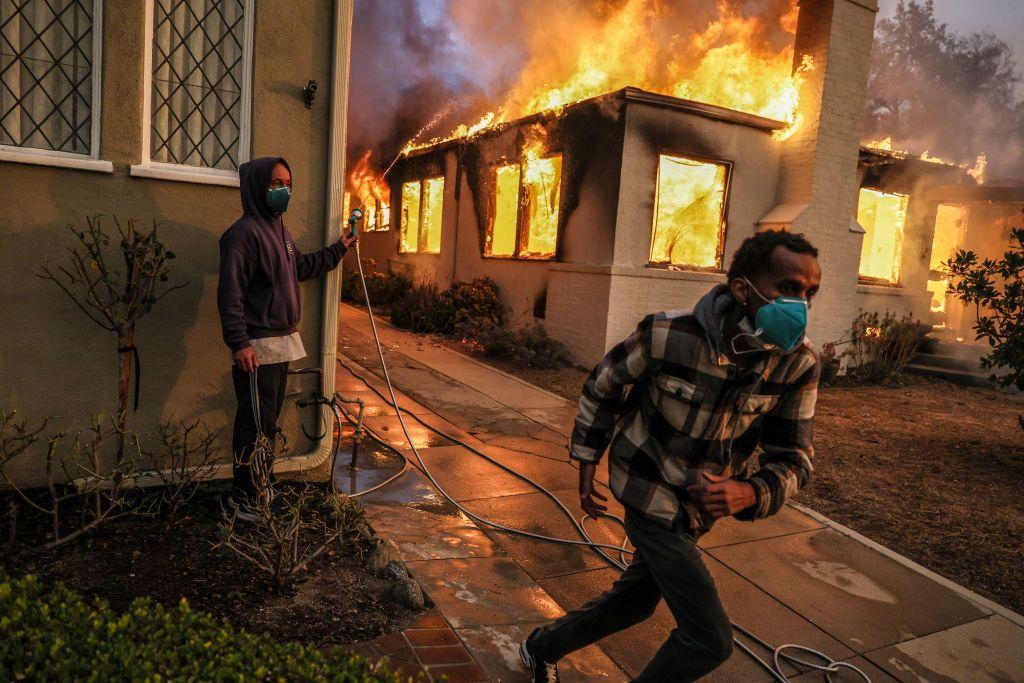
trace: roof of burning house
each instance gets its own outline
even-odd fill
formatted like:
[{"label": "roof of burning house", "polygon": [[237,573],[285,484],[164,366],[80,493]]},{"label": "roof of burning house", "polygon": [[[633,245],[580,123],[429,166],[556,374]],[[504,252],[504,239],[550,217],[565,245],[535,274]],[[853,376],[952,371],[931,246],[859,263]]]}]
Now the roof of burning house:
[{"label": "roof of burning house", "polygon": [[603,101],[618,100],[649,105],[684,112],[711,119],[755,128],[770,132],[783,129],[788,125],[786,123],[752,114],[702,102],[666,95],[629,86],[624,88],[567,105],[556,113],[549,111],[536,113],[511,121],[504,122],[482,130],[470,137],[445,140],[432,145],[417,148],[407,153],[409,157],[427,153],[455,145],[468,139],[475,139],[498,134],[510,128],[526,126],[545,119],[556,118],[568,111]]}]

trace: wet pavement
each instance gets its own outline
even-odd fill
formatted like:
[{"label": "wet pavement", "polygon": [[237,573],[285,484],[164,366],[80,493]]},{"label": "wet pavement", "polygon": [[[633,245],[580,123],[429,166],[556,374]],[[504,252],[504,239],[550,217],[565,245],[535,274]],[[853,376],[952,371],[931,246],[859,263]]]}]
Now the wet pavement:
[{"label": "wet pavement", "polygon": [[[890,553],[853,539],[844,528],[787,506],[777,516],[751,524],[725,519],[699,542],[731,618],[773,644],[799,642],[862,668],[875,681],[1024,681],[1024,619],[956,586],[938,583]],[[534,627],[592,599],[610,585],[618,573],[592,551],[523,538],[475,522],[440,495],[421,472],[413,468],[392,485],[362,498],[375,529],[398,544],[409,568],[489,681],[526,681],[518,662],[517,645]],[[382,324],[386,355],[400,402],[435,427],[541,483],[578,516],[575,469],[566,459],[566,443],[575,408],[560,398],[450,350]],[[568,520],[551,500],[522,481],[408,418],[412,441],[443,488],[472,513],[518,529],[567,538],[579,538]],[[651,619],[561,661],[560,671],[565,681],[624,681],[638,674],[674,626],[663,604]],[[366,369],[375,365],[364,311],[341,306],[340,360],[381,390],[385,385]],[[377,411],[366,423],[382,438],[412,455],[393,410],[345,368],[338,368],[338,391],[361,396]],[[366,449],[358,472],[349,472],[343,454],[335,473],[342,490],[366,489],[402,468],[395,454]],[[738,648],[729,661],[705,679],[711,681],[768,681],[773,679]],[[595,539],[615,545],[622,537],[614,524],[588,526]],[[820,672],[801,673],[791,664],[786,673],[801,682],[825,680]],[[861,680],[846,671],[832,676],[838,682]],[[612,513],[622,509],[611,500]]]}]

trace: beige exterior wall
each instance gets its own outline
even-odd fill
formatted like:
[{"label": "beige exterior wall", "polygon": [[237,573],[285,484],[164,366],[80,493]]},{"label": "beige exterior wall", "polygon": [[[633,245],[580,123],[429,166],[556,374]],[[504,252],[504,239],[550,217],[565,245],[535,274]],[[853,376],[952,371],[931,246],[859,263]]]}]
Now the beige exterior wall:
[{"label": "beige exterior wall", "polygon": [[[204,418],[212,428],[223,428],[224,457],[229,458],[230,421],[234,410],[229,353],[221,339],[215,300],[219,236],[241,213],[237,188],[130,177],[129,166],[142,160],[143,96],[144,0],[112,0],[104,4],[101,159],[113,162],[113,174],[0,162],[0,290],[0,318],[6,328],[0,338],[0,405],[30,417],[60,416],[60,423],[85,423],[91,411],[111,410],[117,406],[116,337],[90,322],[54,285],[34,277],[46,257],[59,264],[69,237],[63,228],[98,213],[136,219],[143,227],[157,220],[162,240],[176,255],[174,281],[189,281],[188,287],[165,298],[139,324],[136,338],[142,361],[141,408],[132,418],[132,429],[151,436],[160,420]],[[287,158],[293,172],[295,193],[285,218],[300,248],[310,252],[323,246],[334,6],[327,0],[297,0],[279,12],[269,0],[256,2],[251,156],[278,155]],[[322,282],[303,284],[303,317],[300,329],[309,357],[297,365],[317,365],[320,346]],[[288,400],[282,422],[296,453],[305,452],[310,445],[299,432],[294,401]],[[319,80],[320,92],[312,111],[303,106],[302,87],[309,78]],[[29,467],[15,473],[24,482],[39,481],[40,467]],[[315,378],[301,381],[307,395],[315,388]],[[315,429],[315,417],[305,409],[309,429]]]}]

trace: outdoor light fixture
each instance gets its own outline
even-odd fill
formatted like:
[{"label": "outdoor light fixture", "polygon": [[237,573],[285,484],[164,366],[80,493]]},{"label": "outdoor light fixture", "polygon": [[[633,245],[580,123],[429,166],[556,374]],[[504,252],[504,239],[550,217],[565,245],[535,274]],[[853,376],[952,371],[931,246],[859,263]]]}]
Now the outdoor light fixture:
[{"label": "outdoor light fixture", "polygon": [[315,97],[319,89],[318,81],[310,79],[303,89],[305,106],[308,110],[311,108]]}]

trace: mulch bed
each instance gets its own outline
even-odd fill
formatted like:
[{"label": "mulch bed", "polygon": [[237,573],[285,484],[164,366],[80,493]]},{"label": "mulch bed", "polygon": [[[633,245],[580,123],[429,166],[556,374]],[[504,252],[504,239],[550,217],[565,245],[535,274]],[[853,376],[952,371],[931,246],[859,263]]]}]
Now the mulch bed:
[{"label": "mulch bed", "polygon": [[222,519],[221,490],[204,491],[191,505],[189,517],[168,531],[160,520],[132,515],[112,521],[90,534],[46,552],[28,548],[45,543],[46,519],[23,512],[18,519],[19,545],[1,552],[0,567],[11,575],[33,574],[48,582],[59,581],[85,594],[97,595],[109,601],[115,609],[123,610],[137,597],[148,596],[167,605],[175,605],[185,597],[192,608],[224,618],[234,626],[256,633],[266,633],[277,641],[300,641],[322,646],[368,640],[407,627],[421,615],[390,596],[391,579],[378,577],[365,568],[359,543],[340,544],[311,564],[309,570],[290,589],[274,594],[266,575],[225,549],[212,549],[219,536],[217,525]]}]

